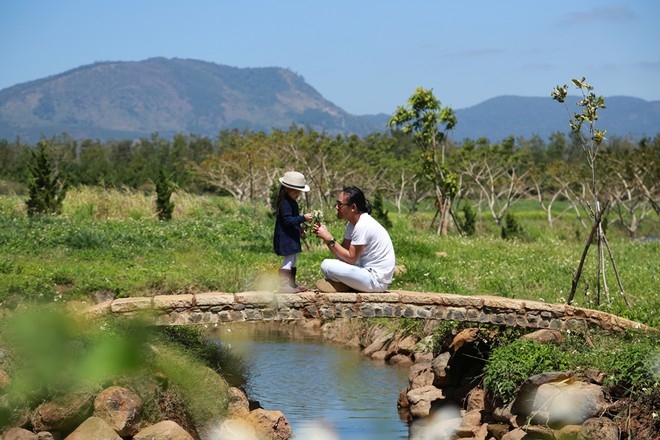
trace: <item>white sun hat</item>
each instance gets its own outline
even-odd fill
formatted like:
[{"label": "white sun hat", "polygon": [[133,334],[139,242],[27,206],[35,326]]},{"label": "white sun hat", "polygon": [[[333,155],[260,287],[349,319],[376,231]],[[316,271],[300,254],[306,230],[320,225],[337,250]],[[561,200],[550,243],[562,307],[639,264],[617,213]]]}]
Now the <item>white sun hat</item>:
[{"label": "white sun hat", "polygon": [[303,174],[299,172],[294,171],[290,171],[285,173],[283,177],[278,180],[284,186],[293,189],[305,192],[308,192],[310,189]]}]

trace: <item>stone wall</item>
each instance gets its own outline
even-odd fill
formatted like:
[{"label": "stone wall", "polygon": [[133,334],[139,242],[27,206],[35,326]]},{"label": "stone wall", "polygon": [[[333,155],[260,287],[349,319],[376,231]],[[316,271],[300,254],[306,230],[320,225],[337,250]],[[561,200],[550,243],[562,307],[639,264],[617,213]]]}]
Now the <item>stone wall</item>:
[{"label": "stone wall", "polygon": [[92,315],[110,313],[121,315],[129,315],[151,312],[159,325],[191,325],[198,324],[215,325],[235,322],[258,321],[286,321],[311,319],[362,318],[403,318],[445,320],[495,324],[536,329],[575,329],[595,326],[610,331],[619,331],[626,328],[651,329],[642,324],[604,312],[567,305],[513,299],[491,296],[466,296],[436,293],[421,293],[405,291],[390,291],[383,293],[326,293],[308,292],[293,294],[275,293],[266,291],[236,293],[209,292],[205,293],[117,299],[96,305],[86,311]]}]

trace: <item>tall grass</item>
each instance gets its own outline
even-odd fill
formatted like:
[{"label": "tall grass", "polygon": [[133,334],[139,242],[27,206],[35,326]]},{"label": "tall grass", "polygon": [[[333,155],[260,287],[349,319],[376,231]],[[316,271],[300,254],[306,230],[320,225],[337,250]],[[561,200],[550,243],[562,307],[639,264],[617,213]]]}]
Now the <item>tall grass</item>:
[{"label": "tall grass", "polygon": [[[272,252],[272,232],[274,221],[265,202],[260,206],[242,205],[229,198],[175,193],[172,199],[175,205],[173,221],[161,222],[156,219],[155,196],[124,189],[77,188],[68,193],[61,216],[28,219],[24,212],[24,200],[17,196],[0,197],[0,302],[9,308],[26,301],[49,302],[71,300],[87,300],[94,295],[109,294],[121,297],[208,291],[234,292],[274,287],[279,258]],[[554,303],[566,302],[588,231],[573,217],[563,217],[549,229],[543,212],[532,204],[520,204],[513,210],[525,233],[517,240],[502,240],[498,229],[488,217],[481,215],[477,237],[462,237],[454,232],[444,238],[435,234],[432,211],[398,215],[389,209],[397,261],[407,269],[395,278],[392,289],[461,294],[465,295],[486,294]],[[660,241],[629,239],[611,224],[608,236],[631,308],[627,307],[620,294],[611,268],[606,273],[610,289],[609,297],[602,291],[599,308],[660,328],[658,313],[660,270],[657,261],[660,249]],[[314,236],[309,236],[309,245],[299,257],[298,281],[312,286],[320,277],[319,264],[331,254]],[[596,307],[594,246],[574,302],[578,306]],[[323,209],[329,229],[340,238],[345,225],[335,218],[333,208],[304,205],[305,210]],[[657,234],[658,220],[644,226],[649,234]]]}]

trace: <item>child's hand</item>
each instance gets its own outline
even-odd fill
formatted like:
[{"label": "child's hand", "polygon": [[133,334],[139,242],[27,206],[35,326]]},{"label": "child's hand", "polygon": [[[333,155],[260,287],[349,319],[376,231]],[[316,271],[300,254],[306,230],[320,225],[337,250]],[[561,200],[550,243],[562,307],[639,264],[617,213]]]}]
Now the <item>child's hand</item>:
[{"label": "child's hand", "polygon": [[306,213],[308,214],[304,214],[305,221],[308,221],[306,222],[312,221],[314,216],[313,215],[312,213]]}]

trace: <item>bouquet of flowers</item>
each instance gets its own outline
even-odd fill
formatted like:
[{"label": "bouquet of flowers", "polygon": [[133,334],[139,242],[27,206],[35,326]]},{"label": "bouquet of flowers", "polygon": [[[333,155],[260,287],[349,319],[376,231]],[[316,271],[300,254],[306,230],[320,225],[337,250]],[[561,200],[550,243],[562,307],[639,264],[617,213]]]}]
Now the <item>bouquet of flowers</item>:
[{"label": "bouquet of flowers", "polygon": [[[320,224],[324,218],[323,211],[319,210],[313,210],[312,213],[313,217],[312,220],[312,224]],[[307,240],[307,231],[312,225],[303,222],[302,227],[302,238],[308,250],[312,249]]]},{"label": "bouquet of flowers", "polygon": [[313,212],[312,210],[313,218],[312,222],[315,224],[320,224],[322,221],[324,217],[323,215],[323,211],[319,210],[314,210]]}]

